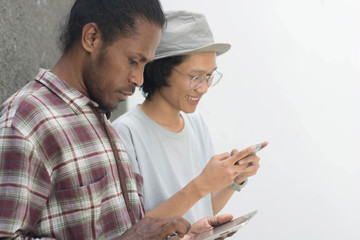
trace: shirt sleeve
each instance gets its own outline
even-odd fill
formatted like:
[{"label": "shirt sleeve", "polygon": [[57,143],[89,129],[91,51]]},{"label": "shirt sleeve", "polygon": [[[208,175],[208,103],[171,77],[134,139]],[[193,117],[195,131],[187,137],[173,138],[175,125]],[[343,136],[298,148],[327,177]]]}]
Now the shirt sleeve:
[{"label": "shirt sleeve", "polygon": [[47,170],[42,163],[33,145],[17,130],[13,128],[2,128],[0,131],[0,238],[5,237],[16,238],[22,236],[26,236],[36,225],[41,216],[43,209],[46,205],[47,200],[50,190],[50,177]]},{"label": "shirt sleeve", "polygon": [[137,160],[136,153],[134,146],[134,144],[131,131],[130,131],[129,127],[124,124],[120,123],[122,122],[115,121],[112,125],[118,134],[121,140],[121,142],[129,157],[133,171],[134,172],[139,174],[140,172],[139,165]]}]

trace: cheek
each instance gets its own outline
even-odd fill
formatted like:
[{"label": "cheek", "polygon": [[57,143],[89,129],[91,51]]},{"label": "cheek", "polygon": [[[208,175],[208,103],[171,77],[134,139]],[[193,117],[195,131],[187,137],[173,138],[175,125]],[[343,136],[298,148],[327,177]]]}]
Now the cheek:
[{"label": "cheek", "polygon": [[110,60],[105,62],[101,69],[101,73],[100,78],[101,76],[102,81],[101,85],[110,91],[112,90],[113,91],[122,86],[125,86],[128,78],[129,73],[129,69],[124,68],[123,64],[120,63],[120,61],[114,61],[109,57]]},{"label": "cheek", "polygon": [[173,87],[173,91],[177,93],[178,94],[186,95],[190,90],[189,86],[188,81],[184,81],[183,79],[178,79],[172,83],[171,84],[172,89]]},{"label": "cheek", "polygon": [[106,86],[103,86],[111,90],[115,90],[115,89],[125,85],[127,81],[127,76],[123,73],[125,72],[118,71],[114,71],[110,72],[110,71],[105,74],[106,76],[106,78],[104,82],[106,82]]},{"label": "cheek", "polygon": [[177,100],[178,101],[184,101],[186,94],[187,96],[187,92],[184,87],[184,86],[178,84],[178,85],[171,86],[171,88],[169,92],[168,93],[170,98],[173,98]]}]

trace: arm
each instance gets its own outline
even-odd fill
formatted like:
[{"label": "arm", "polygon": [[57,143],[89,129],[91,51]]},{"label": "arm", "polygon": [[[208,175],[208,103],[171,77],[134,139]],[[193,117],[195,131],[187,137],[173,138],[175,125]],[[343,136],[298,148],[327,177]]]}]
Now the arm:
[{"label": "arm", "polygon": [[214,216],[217,215],[226,204],[231,197],[234,193],[235,191],[231,188],[229,186],[218,191],[212,193],[211,197],[212,199],[212,204],[213,212]]},{"label": "arm", "polygon": [[201,174],[174,195],[156,207],[147,212],[147,216],[156,217],[170,217],[184,214],[199,200],[206,195],[212,192],[217,191],[229,186],[235,179],[242,167],[239,165],[233,165],[239,160],[250,153],[255,147],[251,146],[231,156],[227,153],[220,154],[213,157],[206,166]]},{"label": "arm", "polygon": [[36,224],[42,213],[42,209],[46,204],[47,197],[50,187],[49,183],[50,179],[45,168],[38,159],[35,151],[32,145],[16,130],[8,128],[2,128],[0,131],[0,217],[0,238],[15,238],[21,236],[36,226]]}]

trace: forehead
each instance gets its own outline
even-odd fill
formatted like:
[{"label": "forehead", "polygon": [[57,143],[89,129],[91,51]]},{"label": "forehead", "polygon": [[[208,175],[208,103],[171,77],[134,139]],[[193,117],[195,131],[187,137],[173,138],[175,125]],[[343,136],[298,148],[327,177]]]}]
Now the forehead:
[{"label": "forehead", "polygon": [[137,55],[140,59],[138,60],[142,60],[151,61],[154,57],[156,48],[159,44],[161,36],[161,29],[158,25],[142,21],[137,21],[136,26],[136,30],[131,36],[119,38],[120,39],[115,40],[111,46],[113,50],[117,49],[118,50],[122,49],[122,51],[128,54]]}]

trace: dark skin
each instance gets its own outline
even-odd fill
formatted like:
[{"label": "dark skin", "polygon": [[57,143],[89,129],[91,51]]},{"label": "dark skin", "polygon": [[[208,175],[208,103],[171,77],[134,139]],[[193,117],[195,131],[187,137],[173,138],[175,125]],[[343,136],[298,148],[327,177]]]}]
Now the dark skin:
[{"label": "dark skin", "polygon": [[[127,97],[133,94],[135,86],[141,86],[143,82],[143,73],[145,64],[154,59],[155,51],[160,41],[161,33],[161,27],[150,23],[137,20],[135,25],[137,29],[136,33],[129,37],[115,39],[112,43],[105,45],[102,39],[101,31],[95,23],[89,23],[84,26],[80,40],[74,44],[74,46],[60,58],[58,62],[51,71],[74,88],[98,103],[101,110],[110,111],[115,108],[118,103],[127,99]],[[154,218],[146,217],[142,219],[123,234],[119,239],[128,240],[140,239],[151,240],[165,239],[170,234],[176,232],[179,237],[172,237],[171,239],[187,238],[189,236],[206,230],[210,228],[229,221],[228,217],[218,221],[210,221],[207,217],[192,226],[188,221],[180,216],[168,218]]]},{"label": "dark skin", "polygon": [[99,104],[101,109],[106,111],[110,111],[115,108],[120,101],[125,101],[127,97],[133,94],[135,86],[140,86],[143,82],[143,72],[145,64],[154,59],[155,51],[160,41],[161,29],[156,25],[145,22],[137,21],[137,33],[127,38],[121,38],[115,39],[112,43],[105,45],[102,39],[101,32],[95,23],[88,23],[83,28],[81,39],[66,53],[60,59],[51,71],[79,91]]},{"label": "dark skin", "polygon": [[165,218],[157,218],[145,217],[135,225],[123,234],[120,239],[122,240],[145,239],[143,240],[162,239],[166,239],[166,236],[172,233],[176,232],[179,237],[173,237],[170,239],[178,239],[184,237],[189,230],[191,225],[185,219],[181,217]]}]

